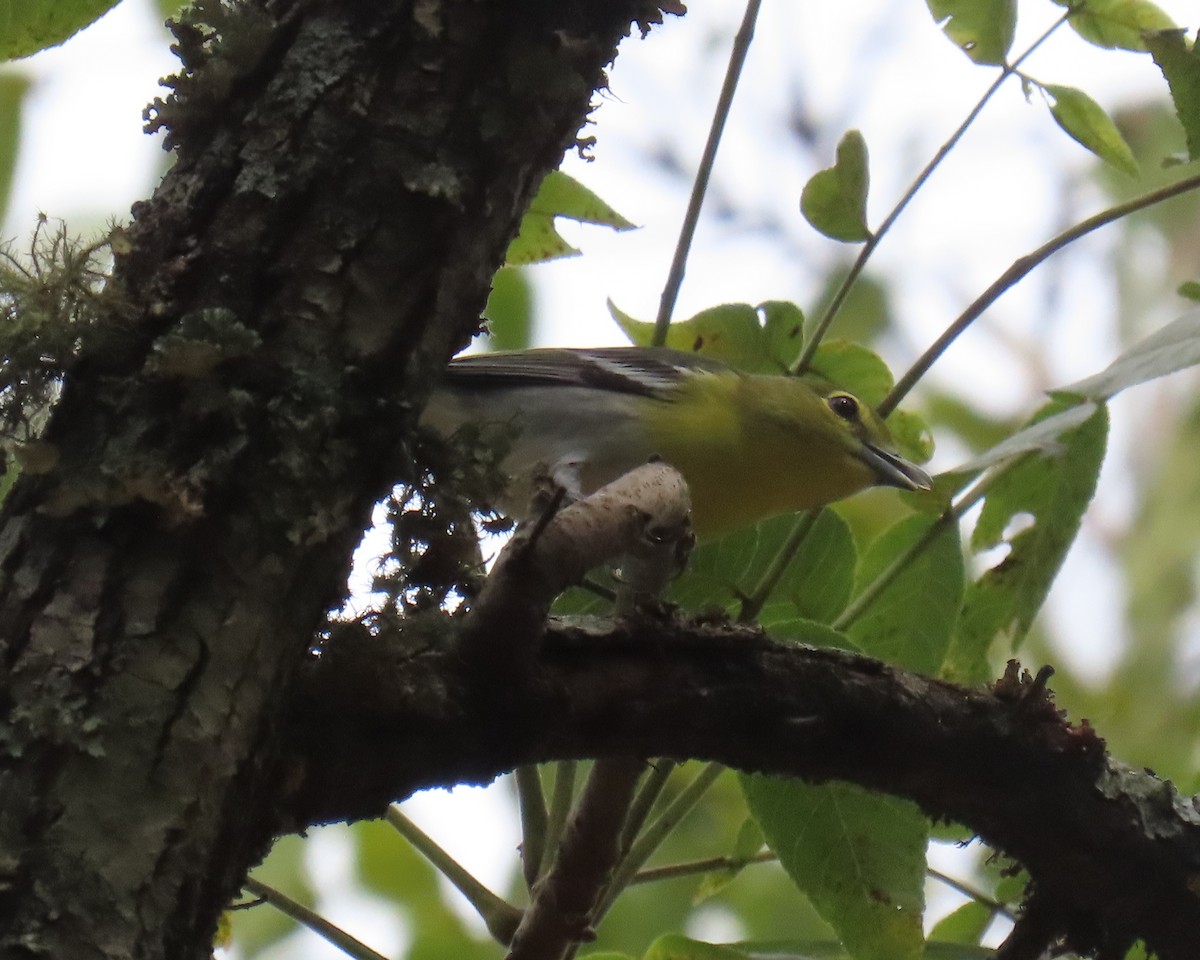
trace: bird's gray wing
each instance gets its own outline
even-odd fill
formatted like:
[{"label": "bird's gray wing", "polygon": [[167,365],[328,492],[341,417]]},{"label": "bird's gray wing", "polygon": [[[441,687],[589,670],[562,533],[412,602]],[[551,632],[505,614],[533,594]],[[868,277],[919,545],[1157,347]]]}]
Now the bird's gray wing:
[{"label": "bird's gray wing", "polygon": [[564,349],[554,348],[481,354],[458,358],[450,362],[447,372],[447,382],[453,386],[470,386],[482,389],[506,387],[560,385],[583,387],[658,398],[688,375],[697,371],[722,372],[730,369],[722,363],[693,354],[666,348],[615,347],[588,349]]}]

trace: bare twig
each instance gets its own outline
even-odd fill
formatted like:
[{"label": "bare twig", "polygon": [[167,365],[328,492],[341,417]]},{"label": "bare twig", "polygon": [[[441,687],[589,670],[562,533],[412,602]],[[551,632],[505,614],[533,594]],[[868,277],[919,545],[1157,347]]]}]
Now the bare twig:
[{"label": "bare twig", "polygon": [[372,949],[310,909],[270,886],[249,876],[243,887],[308,929],[320,936],[356,960],[389,960],[385,956]]},{"label": "bare twig", "polygon": [[565,832],[553,865],[535,888],[532,901],[512,940],[508,960],[543,960],[560,957],[574,944],[592,937],[590,918],[596,900],[618,858],[618,840],[637,782],[645,768],[644,761],[630,758],[597,760]]},{"label": "bare twig", "polygon": [[743,600],[739,618],[741,623],[749,623],[755,620],[809,535],[820,514],[819,510],[806,512],[796,519],[794,526],[757,586]]},{"label": "bare twig", "polygon": [[966,132],[1004,82],[1017,72],[1017,68],[1068,19],[1070,12],[1063,15],[1040,36],[1011,64],[1006,65],[959,126],[941,146],[878,227],[864,244],[849,271],[827,306],[807,342],[804,350],[794,365],[794,372],[801,373],[808,368],[819,346],[861,272],[881,241],[913,198]]},{"label": "bare twig", "polygon": [[714,164],[718,147],[752,38],[761,0],[748,0],[741,25],[735,37],[725,78],[713,116],[708,138],[697,172],[668,275],[661,297],[652,343],[660,346],[665,343],[672,314],[685,271],[687,259]]},{"label": "bare twig", "polygon": [[633,877],[675,827],[694,807],[715,781],[727,768],[718,763],[709,763],[697,776],[647,828],[621,860],[593,916],[593,923],[598,923],[611,907],[617,897],[629,884]]},{"label": "bare twig", "polygon": [[775,862],[779,858],[773,851],[764,850],[748,858],[716,857],[640,870],[630,881],[630,886],[693,875],[708,873],[719,870],[737,870],[752,864]]},{"label": "bare twig", "polygon": [[1013,262],[946,330],[911,367],[876,408],[880,416],[886,417],[955,340],[997,299],[1053,254],[1097,229],[1131,214],[1200,187],[1200,175],[1193,175],[1108,209],[1069,228],[1028,254]]},{"label": "bare twig", "polygon": [[1008,905],[984,893],[976,888],[931,867],[927,867],[926,871],[928,876],[985,907],[994,915],[999,914],[1011,920],[1015,918],[1015,914]]},{"label": "bare twig", "polygon": [[545,851],[538,874],[539,878],[548,870],[560,842],[571,808],[573,798],[578,761],[573,760],[558,761],[554,766],[554,778],[546,830]]},{"label": "bare twig", "polygon": [[388,808],[385,819],[421,853],[468,901],[484,921],[490,933],[501,943],[509,943],[521,920],[522,912],[489,890],[407,817],[395,803]]},{"label": "bare twig", "polygon": [[522,832],[521,855],[523,873],[527,887],[531,889],[541,872],[546,850],[548,813],[538,767],[534,765],[523,765],[516,768],[515,775],[519,804]]}]

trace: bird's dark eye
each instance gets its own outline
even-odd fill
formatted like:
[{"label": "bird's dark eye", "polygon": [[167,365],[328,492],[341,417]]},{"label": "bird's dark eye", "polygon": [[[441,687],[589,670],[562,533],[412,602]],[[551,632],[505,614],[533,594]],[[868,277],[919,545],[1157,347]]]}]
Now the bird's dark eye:
[{"label": "bird's dark eye", "polygon": [[858,401],[852,396],[848,394],[836,394],[829,397],[827,402],[831,410],[840,418],[850,421],[857,419],[859,411]]}]

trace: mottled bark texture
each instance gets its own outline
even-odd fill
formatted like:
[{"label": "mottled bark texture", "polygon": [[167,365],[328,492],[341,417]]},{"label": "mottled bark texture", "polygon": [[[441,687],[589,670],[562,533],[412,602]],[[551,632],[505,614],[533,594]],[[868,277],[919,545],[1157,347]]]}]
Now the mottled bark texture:
[{"label": "mottled bark texture", "polygon": [[475,328],[491,277],[531,195],[574,140],[618,40],[634,22],[657,19],[657,6],[641,0],[497,3],[474,0],[262,0],[230,8],[208,1],[176,34],[185,72],[149,118],[167,131],[176,162],[150,200],[138,205],[118,251],[108,335],[77,365],[45,438],[59,458],[53,471],[19,479],[0,518],[0,957],[207,957],[220,911],[279,827],[281,710],[293,676],[328,608],[340,598],[350,554],[376,499],[405,474],[404,440],[427,381]]},{"label": "mottled bark texture", "polygon": [[1162,960],[1199,958],[1200,808],[1148,772],[1128,770],[1108,756],[1103,742],[1087,724],[1068,724],[1041,680],[1022,676],[1014,663],[992,690],[969,690],[846,652],[773,643],[754,628],[646,617],[615,623],[599,620],[552,622],[542,636],[541,654],[504,698],[481,698],[469,666],[413,636],[360,637],[351,629],[302,672],[292,716],[288,788],[280,796],[281,809],[298,824],[372,815],[391,797],[446,783],[483,783],[521,764],[584,756],[699,758],[750,771],[799,776],[811,781],[842,780],[909,798],[935,819],[965,824],[1027,869],[1033,879],[1027,931],[1019,924],[1015,943],[1036,945],[1032,958],[1059,940],[1085,956],[1122,958],[1134,939],[1143,938]]}]

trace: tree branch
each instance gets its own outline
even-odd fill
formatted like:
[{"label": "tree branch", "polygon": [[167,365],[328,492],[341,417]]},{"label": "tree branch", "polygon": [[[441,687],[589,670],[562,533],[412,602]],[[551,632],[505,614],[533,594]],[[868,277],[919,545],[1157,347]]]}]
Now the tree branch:
[{"label": "tree branch", "polygon": [[594,765],[565,831],[555,859],[549,870],[533,889],[530,905],[512,941],[507,960],[542,960],[561,956],[576,944],[594,939],[590,924],[594,907],[619,857],[619,839],[636,786],[646,767],[645,762],[635,758],[619,757],[599,760]]},{"label": "tree branch", "polygon": [[1106,755],[1103,742],[1087,724],[1070,725],[1055,708],[1041,679],[1020,678],[1015,664],[991,690],[968,690],[842,651],[779,645],[752,628],[681,621],[550,622],[530,671],[498,699],[473,688],[480,680],[444,651],[406,652],[399,637],[372,637],[334,644],[310,664],[289,725],[290,789],[281,801],[294,828],[325,821],[379,815],[389,800],[426,787],[485,782],[520,764],[574,757],[658,756],[715,760],[740,769],[823,781],[837,778],[909,798],[932,817],[964,823],[1029,869],[1043,911],[1052,904],[1057,928],[1078,952],[1144,940],[1165,960],[1200,956],[1194,880],[1200,860],[1200,819],[1192,802],[1149,774],[1127,770]]}]

